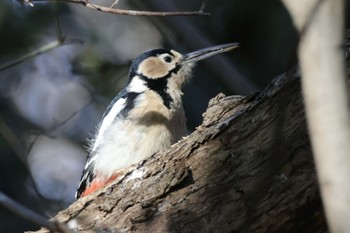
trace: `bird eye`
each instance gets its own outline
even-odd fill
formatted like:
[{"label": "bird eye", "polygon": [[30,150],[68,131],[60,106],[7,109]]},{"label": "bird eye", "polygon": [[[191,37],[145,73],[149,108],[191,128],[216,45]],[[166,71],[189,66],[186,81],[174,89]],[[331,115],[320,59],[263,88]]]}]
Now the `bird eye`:
[{"label": "bird eye", "polygon": [[164,56],[164,61],[168,63],[169,63],[173,60],[172,59],[170,56],[166,56],[165,58]]}]

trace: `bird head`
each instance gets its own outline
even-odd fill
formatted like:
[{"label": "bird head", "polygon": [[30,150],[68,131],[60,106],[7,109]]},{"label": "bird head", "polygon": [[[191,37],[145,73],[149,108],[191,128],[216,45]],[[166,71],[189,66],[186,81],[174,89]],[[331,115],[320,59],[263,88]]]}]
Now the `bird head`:
[{"label": "bird head", "polygon": [[190,78],[192,69],[195,63],[201,60],[208,58],[217,54],[226,52],[238,47],[238,43],[230,43],[206,48],[192,52],[184,55],[172,49],[157,49],[146,52],[137,57],[132,63],[129,74],[128,91],[138,93],[150,89],[157,92],[160,96],[169,98],[167,100],[172,100],[181,96],[181,88],[186,81]]}]

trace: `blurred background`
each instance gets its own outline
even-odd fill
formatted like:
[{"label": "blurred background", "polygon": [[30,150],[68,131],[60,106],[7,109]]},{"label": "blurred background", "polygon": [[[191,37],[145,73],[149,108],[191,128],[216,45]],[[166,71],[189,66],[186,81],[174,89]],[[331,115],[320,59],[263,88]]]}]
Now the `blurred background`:
[{"label": "blurred background", "polygon": [[[192,16],[164,17],[126,16],[103,13],[75,4],[48,2],[34,2],[34,8],[18,0],[1,0],[0,5],[0,67],[27,54],[53,42],[62,34],[69,40],[79,41],[83,43],[71,43],[43,53],[14,66],[0,71],[0,190],[18,202],[45,216],[50,217],[74,201],[74,194],[79,181],[86,157],[86,146],[108,103],[126,84],[130,62],[141,53],[154,48],[172,48],[182,53],[186,53],[209,46],[232,42],[240,42],[240,49],[201,62],[196,66],[192,80],[184,89],[184,104],[190,133],[201,123],[203,114],[209,100],[221,92],[227,95],[248,95],[261,90],[274,78],[296,64],[296,55],[295,50],[298,38],[288,13],[280,1],[272,0],[259,1],[255,0],[212,0],[207,3],[206,10],[211,16]],[[201,0],[188,1],[184,0],[120,0],[117,7],[125,9],[157,11],[189,11],[198,10],[201,5]],[[40,227],[18,217],[0,205],[0,232],[16,233],[26,230],[35,230]],[[98,4],[108,6],[113,2],[108,0],[98,0]]]}]

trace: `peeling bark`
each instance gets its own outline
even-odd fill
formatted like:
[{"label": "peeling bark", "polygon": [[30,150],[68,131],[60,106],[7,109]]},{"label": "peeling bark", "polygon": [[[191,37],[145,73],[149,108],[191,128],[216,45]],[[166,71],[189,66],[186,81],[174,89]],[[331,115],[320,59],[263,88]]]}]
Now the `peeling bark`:
[{"label": "peeling bark", "polygon": [[[62,222],[76,223],[74,229],[81,232],[217,232],[327,232],[326,228],[308,136],[298,74],[295,69],[277,78],[263,92],[247,97],[229,96],[219,95],[210,101],[203,123],[196,131],[164,152],[158,153],[141,163],[124,170],[124,175],[107,187],[89,196],[80,199],[52,219]],[[36,233],[50,232],[43,228]]]}]

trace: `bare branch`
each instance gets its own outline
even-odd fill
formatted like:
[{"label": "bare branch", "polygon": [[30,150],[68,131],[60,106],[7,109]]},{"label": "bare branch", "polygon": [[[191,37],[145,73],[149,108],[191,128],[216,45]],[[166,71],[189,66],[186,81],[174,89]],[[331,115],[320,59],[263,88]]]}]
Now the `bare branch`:
[{"label": "bare branch", "polygon": [[2,65],[0,65],[0,72],[5,70],[16,65],[21,63],[27,60],[35,57],[43,53],[47,52],[51,50],[59,47],[65,45],[76,43],[82,43],[82,41],[78,39],[67,39],[64,37],[58,37],[56,40],[49,43],[15,60],[9,62]]},{"label": "bare branch", "polygon": [[119,1],[120,0],[115,0],[110,7],[111,8],[116,7],[114,6],[118,6],[117,5]]},{"label": "bare branch", "polygon": [[25,207],[15,201],[2,192],[0,190],[0,205],[4,206],[5,207],[12,212],[25,219],[40,226],[44,227],[48,229],[53,232],[68,233],[73,233],[73,231],[68,228],[65,224],[56,222],[56,221],[51,222],[49,221],[44,217]]},{"label": "bare branch", "polygon": [[[255,84],[253,83],[235,67],[231,60],[224,56],[218,56],[202,62],[213,72],[213,76],[222,83],[221,84],[236,94],[247,95],[258,90]],[[207,36],[194,25],[192,21],[187,18],[177,18],[169,17],[164,19],[166,24],[178,35],[192,35],[190,36],[180,36],[181,44],[185,45],[188,50],[203,48],[211,46],[214,42],[210,40]],[[152,8],[157,10],[162,9],[169,11],[176,11],[178,8],[175,1],[153,0],[148,3]],[[177,46],[179,41],[177,39],[173,46]],[[217,69],[218,66],[221,69]],[[208,0],[206,1],[208,4]]]},{"label": "bare branch", "polygon": [[86,7],[99,11],[107,13],[135,16],[208,16],[211,14],[210,13],[199,11],[191,11],[171,12],[158,12],[146,11],[130,10],[111,8],[117,4],[113,3],[111,7],[108,7],[95,4],[91,3],[87,0],[33,0],[23,0],[27,3],[29,3],[33,4],[37,2],[63,2],[81,4],[85,6]]}]

